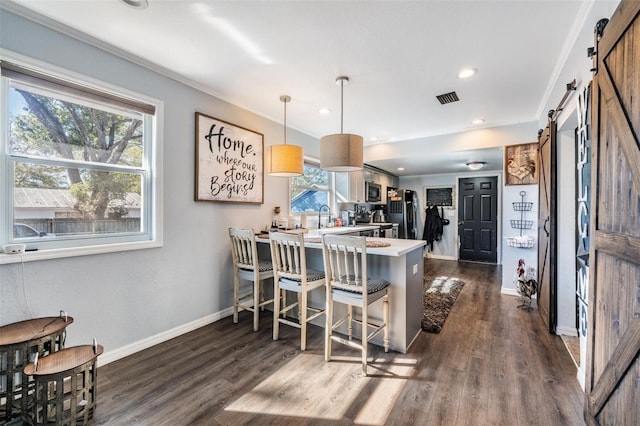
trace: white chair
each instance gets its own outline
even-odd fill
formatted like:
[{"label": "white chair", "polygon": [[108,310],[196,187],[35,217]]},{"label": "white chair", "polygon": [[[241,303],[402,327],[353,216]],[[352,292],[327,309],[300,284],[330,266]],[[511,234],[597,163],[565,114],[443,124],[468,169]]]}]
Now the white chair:
[{"label": "white chair", "polygon": [[[273,339],[278,340],[280,323],[301,329],[301,351],[306,350],[307,330],[307,323],[311,321],[324,313],[324,308],[313,307],[309,305],[309,294],[312,290],[324,286],[325,282],[324,272],[307,268],[303,234],[296,234],[272,232],[269,234],[274,276],[274,314]],[[286,292],[295,292],[297,296],[296,301],[287,305]],[[292,320],[285,315],[295,307],[298,307],[297,321]],[[281,294],[283,299],[281,308],[280,299]]]},{"label": "white chair", "polygon": [[[326,279],[326,315],[325,338],[325,361],[331,361],[332,340],[361,350],[363,376],[367,375],[367,343],[382,331],[384,331],[383,343],[385,352],[389,352],[389,297],[388,292],[390,283],[382,279],[375,279],[368,276],[367,271],[366,242],[365,237],[342,236],[326,234],[323,238],[323,254]],[[381,298],[383,306],[383,316],[382,323],[370,320],[368,312],[368,306]],[[346,315],[334,322],[333,317],[334,307],[336,303],[346,304],[347,310]],[[353,341],[353,322],[361,325],[361,337],[359,341]],[[336,330],[346,322],[347,326],[348,340],[336,334]],[[354,307],[361,309],[361,318],[357,319],[354,315]]]},{"label": "white chair", "polygon": [[[238,323],[238,313],[241,309],[253,312],[253,329],[257,332],[259,325],[259,310],[268,304],[273,302],[274,299],[264,300],[264,291],[262,283],[265,280],[273,277],[273,270],[271,260],[259,260],[257,253],[257,249],[254,230],[250,229],[229,228],[229,234],[231,242],[234,276],[234,304],[233,319],[234,323]],[[253,282],[251,290],[247,293],[241,294],[240,279]]]}]

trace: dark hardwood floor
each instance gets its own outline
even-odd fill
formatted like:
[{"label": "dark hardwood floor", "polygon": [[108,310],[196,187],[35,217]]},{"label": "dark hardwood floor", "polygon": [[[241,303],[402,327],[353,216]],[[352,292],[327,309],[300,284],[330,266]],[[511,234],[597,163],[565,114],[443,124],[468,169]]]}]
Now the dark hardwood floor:
[{"label": "dark hardwood floor", "polygon": [[440,334],[421,333],[407,354],[386,353],[380,348],[370,345],[371,376],[362,378],[358,351],[337,345],[332,363],[323,361],[323,329],[312,325],[306,352],[299,351],[299,330],[281,326],[281,340],[273,342],[270,311],[261,317],[260,331],[252,332],[250,313],[241,314],[239,324],[233,324],[230,317],[146,350],[99,368],[97,409],[91,424],[120,425],[299,425],[361,424],[379,425],[582,425],[583,394],[575,378],[576,369],[560,338],[547,333],[537,311],[527,312],[517,308],[518,299],[500,294],[501,270],[497,266],[450,261],[425,260],[426,275],[459,277],[466,283]]}]

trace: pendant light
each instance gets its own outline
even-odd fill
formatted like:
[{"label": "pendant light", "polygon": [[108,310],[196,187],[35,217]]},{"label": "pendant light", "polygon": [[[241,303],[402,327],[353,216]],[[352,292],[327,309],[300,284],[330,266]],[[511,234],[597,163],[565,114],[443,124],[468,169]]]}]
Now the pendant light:
[{"label": "pendant light", "polygon": [[266,160],[266,166],[267,174],[271,176],[284,177],[293,177],[303,175],[304,165],[303,148],[295,145],[287,145],[286,104],[291,101],[291,96],[283,95],[279,98],[284,104],[284,143],[267,147]]},{"label": "pendant light", "polygon": [[363,138],[359,135],[343,133],[343,93],[344,85],[348,84],[350,78],[343,76],[336,78],[336,84],[340,85],[341,89],[341,123],[340,134],[333,134],[325,136],[320,139],[320,168],[328,171],[341,172],[346,172],[359,170],[363,168]]}]

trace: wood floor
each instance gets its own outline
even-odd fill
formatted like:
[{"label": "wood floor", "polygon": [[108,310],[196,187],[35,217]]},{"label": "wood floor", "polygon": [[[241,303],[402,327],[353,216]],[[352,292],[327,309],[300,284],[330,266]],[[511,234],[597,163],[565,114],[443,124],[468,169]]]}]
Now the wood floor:
[{"label": "wood floor", "polygon": [[329,364],[323,361],[323,329],[312,326],[306,352],[299,351],[299,330],[281,326],[281,340],[274,342],[269,312],[261,318],[260,331],[253,332],[249,312],[241,315],[239,324],[233,324],[230,317],[149,349],[99,368],[97,409],[92,424],[119,425],[350,425],[582,425],[583,395],[575,378],[576,370],[560,338],[547,333],[537,311],[527,312],[517,308],[518,299],[500,294],[501,270],[497,266],[427,259],[425,266],[426,275],[459,277],[466,283],[440,334],[421,333],[407,354],[387,353],[375,346],[369,348],[373,359],[370,377],[362,378],[358,351],[337,345],[338,354]]}]

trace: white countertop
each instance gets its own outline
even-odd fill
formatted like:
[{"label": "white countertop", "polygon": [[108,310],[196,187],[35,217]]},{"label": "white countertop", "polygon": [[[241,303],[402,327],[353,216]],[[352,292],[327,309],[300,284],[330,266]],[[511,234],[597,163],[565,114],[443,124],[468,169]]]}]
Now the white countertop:
[{"label": "white countertop", "polygon": [[369,225],[365,224],[353,226],[329,227],[318,229],[309,230],[309,233],[304,235],[309,235],[320,236],[323,234],[330,234],[328,233],[337,234],[342,234],[362,231],[365,230],[372,230],[379,229],[380,226],[376,224]]},{"label": "white countertop", "polygon": [[[378,241],[391,244],[386,247],[367,247],[367,254],[398,257],[417,249],[425,246],[427,241],[421,240],[387,238],[380,238],[366,237],[367,241]],[[315,239],[320,238],[323,233],[345,233],[352,232],[356,229],[365,229],[361,226],[356,227],[346,227],[324,228],[320,231],[329,231],[319,234],[317,230],[312,230],[305,234],[305,240],[310,239]],[[318,242],[305,242],[305,248],[318,249],[322,249],[322,243]],[[257,238],[257,242],[268,242],[269,238]]]}]

